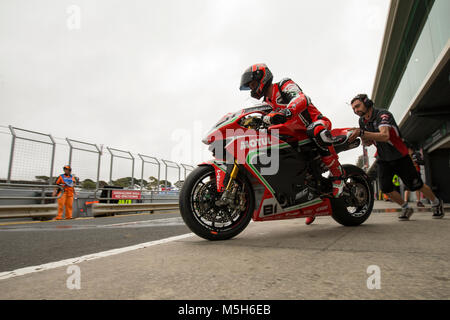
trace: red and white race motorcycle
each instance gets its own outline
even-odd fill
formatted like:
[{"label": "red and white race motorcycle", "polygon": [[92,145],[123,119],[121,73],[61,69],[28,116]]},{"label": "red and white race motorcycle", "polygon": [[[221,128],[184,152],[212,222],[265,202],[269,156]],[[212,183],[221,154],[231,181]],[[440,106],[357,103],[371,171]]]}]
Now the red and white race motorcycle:
[{"label": "red and white race motorcycle", "polygon": [[[318,147],[306,134],[306,128],[300,128],[294,133],[289,122],[281,125],[269,126],[262,121],[263,116],[273,110],[270,106],[261,105],[224,116],[212,129],[203,142],[209,145],[215,159],[201,164],[186,178],[180,193],[179,204],[182,217],[188,227],[197,235],[208,240],[225,240],[234,237],[244,230],[251,220],[262,221],[302,218],[317,216],[331,216],[339,223],[346,226],[357,226],[367,220],[372,211],[374,202],[373,191],[369,178],[364,171],[353,165],[343,165],[345,172],[344,182],[345,186],[341,197],[336,199],[332,197],[332,178],[323,176],[328,170],[321,160]],[[347,129],[336,129],[331,131],[336,141],[335,148],[337,153],[358,147],[360,142],[359,138],[351,143],[348,140],[350,133]]]}]

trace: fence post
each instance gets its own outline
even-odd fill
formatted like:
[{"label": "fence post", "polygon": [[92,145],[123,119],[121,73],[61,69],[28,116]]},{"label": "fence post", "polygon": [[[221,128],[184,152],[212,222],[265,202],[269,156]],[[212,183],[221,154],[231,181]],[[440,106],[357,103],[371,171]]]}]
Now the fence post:
[{"label": "fence post", "polygon": [[7,183],[11,183],[12,168],[13,164],[14,154],[16,139],[16,134],[12,126],[10,125],[9,124],[9,129],[12,135],[12,139],[10,153],[9,166],[8,170]]},{"label": "fence post", "polygon": [[[102,149],[99,148],[97,144],[90,143],[72,139],[66,138],[66,140],[70,148],[69,151],[69,165],[72,166],[73,154],[74,150],[91,153],[96,153],[97,155],[97,163],[96,184],[96,189],[100,188],[99,187],[100,169],[101,161]],[[95,148],[95,151],[92,149]]]},{"label": "fence post", "polygon": [[158,178],[157,183],[158,183],[157,186],[159,192],[160,188],[159,190],[160,186],[160,168],[161,166],[159,162],[158,167],[158,175],[157,180]]},{"label": "fence post", "polygon": [[109,182],[111,186],[113,184],[112,177],[113,167],[113,163],[114,155],[109,147],[107,147],[107,149],[109,152],[111,156],[110,167],[110,169]]},{"label": "fence post", "polygon": [[141,166],[141,183],[140,181],[141,192],[143,189],[143,184],[144,168],[144,160],[140,154],[137,155],[140,157],[142,163]]},{"label": "fence post", "polygon": [[134,174],[135,160],[134,156],[128,151],[129,156],[130,155],[132,162],[132,166],[131,187],[133,187],[134,190]]},{"label": "fence post", "polygon": [[[113,183],[112,179],[113,167],[113,161],[114,157],[120,158],[128,160],[132,160],[132,171],[131,176],[132,174],[131,181],[132,187],[134,184],[134,167],[135,159],[131,152],[107,147],[107,148],[111,155],[110,177],[110,181],[111,185]],[[124,154],[126,154],[129,156],[127,157],[121,155],[115,154],[114,154],[113,150],[114,151]]]},{"label": "fence post", "polygon": [[[160,180],[160,168],[161,164],[159,160],[157,158],[148,156],[142,154],[138,154],[138,155],[142,162],[141,179],[141,191],[144,177],[144,171],[145,163],[147,163],[155,165],[158,167],[157,180],[157,187],[159,190]],[[145,159],[147,158],[151,160],[151,161]]]},{"label": "fence post", "polygon": [[51,164],[49,180],[49,184],[52,185],[53,183],[53,179],[54,165],[55,159],[56,143],[54,139],[50,133],[49,136],[49,137],[52,142],[52,153]]},{"label": "fence post", "polygon": [[72,157],[73,147],[70,141],[70,139],[66,138],[66,142],[68,143],[69,147],[69,158],[68,165],[71,166],[72,166]]},{"label": "fence post", "polygon": [[190,171],[194,170],[194,167],[190,165],[185,164],[181,164],[182,168],[183,166],[184,172],[184,180],[186,180],[187,176],[187,170],[188,168],[192,170]]},{"label": "fence post", "polygon": [[103,151],[103,146],[101,150],[95,143],[95,146],[98,152],[98,159],[97,174],[96,185],[96,189],[100,188],[99,187],[100,172],[101,164],[101,158]]},{"label": "fence post", "polygon": [[[177,168],[178,170],[178,181],[182,180],[181,179],[181,167],[176,163],[172,161],[161,159],[165,166],[165,188],[167,188],[167,178],[168,168]],[[170,166],[171,165],[173,166]]]}]

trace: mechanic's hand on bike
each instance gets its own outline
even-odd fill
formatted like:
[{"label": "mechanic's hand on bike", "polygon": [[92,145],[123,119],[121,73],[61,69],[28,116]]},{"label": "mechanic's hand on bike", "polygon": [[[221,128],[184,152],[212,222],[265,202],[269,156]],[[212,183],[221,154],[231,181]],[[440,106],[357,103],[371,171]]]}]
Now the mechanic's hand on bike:
[{"label": "mechanic's hand on bike", "polygon": [[349,136],[349,141],[350,143],[357,139],[360,135],[361,131],[360,132],[360,128],[352,128],[348,130],[352,132],[352,133],[350,137]]}]

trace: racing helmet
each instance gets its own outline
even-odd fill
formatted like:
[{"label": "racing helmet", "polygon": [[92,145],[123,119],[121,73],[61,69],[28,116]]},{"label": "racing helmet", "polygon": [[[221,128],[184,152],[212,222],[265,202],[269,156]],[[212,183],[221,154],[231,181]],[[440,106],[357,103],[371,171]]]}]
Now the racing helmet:
[{"label": "racing helmet", "polygon": [[268,88],[273,80],[273,76],[266,64],[254,64],[245,70],[241,77],[240,90],[252,90],[249,86],[250,82],[254,80],[258,81],[258,87],[251,91],[251,96],[254,98],[259,100],[261,97],[265,96]]}]

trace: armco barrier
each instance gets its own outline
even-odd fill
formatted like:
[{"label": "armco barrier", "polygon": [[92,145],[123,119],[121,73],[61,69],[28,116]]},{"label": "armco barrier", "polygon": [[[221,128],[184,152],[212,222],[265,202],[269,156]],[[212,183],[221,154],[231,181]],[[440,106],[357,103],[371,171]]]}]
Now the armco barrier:
[{"label": "armco barrier", "polygon": [[33,200],[42,204],[28,204],[6,205],[0,205],[0,219],[17,218],[23,218],[28,217],[46,219],[56,217],[58,208],[56,203],[45,204],[50,201],[53,202],[63,196],[61,191],[56,197],[52,196],[48,196],[46,190],[50,189],[51,190],[58,189],[62,191],[62,187],[57,185],[34,185],[22,184],[0,183],[0,189],[5,190],[13,190],[31,188],[38,191],[36,196],[14,196],[10,195],[6,196],[0,196],[0,200],[6,200],[10,201],[19,200]]},{"label": "armco barrier", "polygon": [[51,218],[56,217],[58,208],[57,204],[38,204],[36,205],[18,205],[4,206],[0,206],[0,219],[15,218],[23,218],[27,217],[38,218]]},{"label": "armco barrier", "polygon": [[[62,195],[63,187],[58,185],[49,185],[27,184],[5,183],[0,183],[0,189],[10,190],[21,189],[35,189],[39,190],[40,194],[39,196],[0,196],[0,200],[33,200],[40,201],[42,204],[49,200],[53,201],[59,199]],[[55,197],[46,195],[46,190],[50,190],[52,191],[55,189],[59,189],[59,195]]]},{"label": "armco barrier", "polygon": [[169,210],[179,210],[179,203],[143,203],[121,204],[112,204],[98,203],[94,203],[92,206],[93,217],[119,213],[144,212],[166,211]]}]

